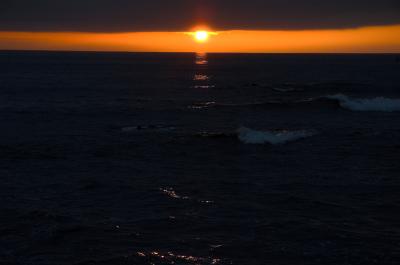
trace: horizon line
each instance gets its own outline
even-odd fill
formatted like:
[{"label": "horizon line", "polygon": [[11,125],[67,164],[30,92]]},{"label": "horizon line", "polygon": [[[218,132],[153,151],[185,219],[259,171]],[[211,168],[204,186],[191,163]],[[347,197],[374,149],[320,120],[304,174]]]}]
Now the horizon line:
[{"label": "horizon line", "polygon": [[0,53],[11,52],[26,52],[49,53],[125,53],[154,54],[200,54],[198,53],[207,54],[247,54],[252,55],[250,54],[283,55],[400,55],[400,52],[345,52],[212,52],[194,51],[190,52],[186,51],[167,52],[159,51],[126,51],[100,50],[69,50],[57,49],[53,50],[45,49],[0,49]]}]

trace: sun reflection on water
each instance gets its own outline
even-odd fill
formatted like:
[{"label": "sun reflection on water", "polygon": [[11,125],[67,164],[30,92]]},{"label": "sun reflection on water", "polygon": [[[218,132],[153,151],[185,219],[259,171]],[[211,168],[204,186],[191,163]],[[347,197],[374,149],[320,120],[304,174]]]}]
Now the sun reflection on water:
[{"label": "sun reflection on water", "polygon": [[160,191],[164,194],[173,199],[182,200],[189,200],[189,201],[201,203],[206,204],[211,204],[215,202],[211,200],[197,199],[187,196],[182,196],[178,194],[177,194],[175,190],[171,188],[160,188]]},{"label": "sun reflection on water", "polygon": [[198,65],[207,65],[208,63],[207,57],[207,53],[196,53],[196,57],[195,64]]},{"label": "sun reflection on water", "polygon": [[207,75],[197,74],[196,74],[194,78],[194,81],[206,81],[210,79]]},{"label": "sun reflection on water", "polygon": [[161,188],[160,191],[170,197],[176,199],[181,199],[186,200],[190,199],[189,197],[185,196],[181,196],[176,193],[172,188],[164,188],[166,189]]},{"label": "sun reflection on water", "polygon": [[193,87],[197,89],[208,89],[213,88],[216,86],[212,84],[211,83],[211,76],[208,75],[208,66],[209,62],[207,57],[207,53],[202,53],[200,52],[195,54],[195,67],[196,65],[195,71],[194,78],[193,76],[194,85]]}]

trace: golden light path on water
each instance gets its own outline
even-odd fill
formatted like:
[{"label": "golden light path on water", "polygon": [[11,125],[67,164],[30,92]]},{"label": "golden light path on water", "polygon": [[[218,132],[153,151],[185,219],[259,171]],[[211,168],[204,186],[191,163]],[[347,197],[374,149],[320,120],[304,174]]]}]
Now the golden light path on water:
[{"label": "golden light path on water", "polygon": [[207,53],[203,53],[199,52],[201,53],[196,53],[195,61],[196,71],[193,79],[194,83],[194,88],[197,89],[208,89],[213,88],[216,86],[212,84],[211,76],[209,76],[207,71],[208,65]]},{"label": "golden light path on water", "polygon": [[393,25],[348,29],[326,30],[311,30],[263,31],[239,30],[215,32],[211,30],[197,30],[190,32],[142,32],[120,33],[93,33],[71,32],[0,32],[0,49],[7,50],[60,50],[83,51],[122,51],[145,52],[204,52],[279,53],[394,53],[400,52],[400,25]]}]

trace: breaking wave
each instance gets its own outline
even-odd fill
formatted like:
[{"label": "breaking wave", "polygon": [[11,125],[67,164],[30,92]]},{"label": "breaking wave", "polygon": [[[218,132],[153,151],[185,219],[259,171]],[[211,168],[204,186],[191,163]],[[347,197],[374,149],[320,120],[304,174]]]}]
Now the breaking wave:
[{"label": "breaking wave", "polygon": [[307,131],[281,131],[277,132],[269,131],[258,131],[243,127],[237,130],[237,134],[238,132],[238,137],[243,143],[248,144],[267,144],[267,143],[275,145],[284,144],[288,142],[295,141],[305,138],[313,136],[317,133],[313,132]]},{"label": "breaking wave", "polygon": [[352,111],[372,111],[391,112],[400,111],[400,99],[393,99],[381,97],[374,98],[368,99],[351,99],[347,96],[342,94],[327,96],[326,99],[337,100],[341,107]]}]

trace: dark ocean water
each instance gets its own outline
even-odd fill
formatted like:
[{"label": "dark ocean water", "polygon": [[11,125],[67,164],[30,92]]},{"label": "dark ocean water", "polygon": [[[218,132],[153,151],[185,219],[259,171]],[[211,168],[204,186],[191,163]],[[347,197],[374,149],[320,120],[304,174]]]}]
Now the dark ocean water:
[{"label": "dark ocean water", "polygon": [[276,265],[309,264],[337,265],[400,264],[400,64],[394,55],[266,55],[81,53],[1,52],[0,60],[0,265],[42,265],[199,264]]}]

